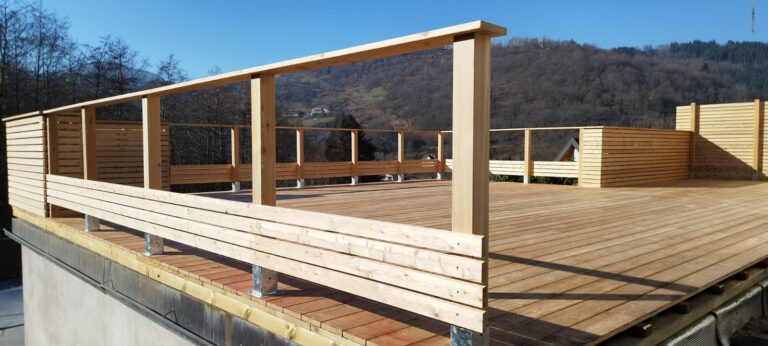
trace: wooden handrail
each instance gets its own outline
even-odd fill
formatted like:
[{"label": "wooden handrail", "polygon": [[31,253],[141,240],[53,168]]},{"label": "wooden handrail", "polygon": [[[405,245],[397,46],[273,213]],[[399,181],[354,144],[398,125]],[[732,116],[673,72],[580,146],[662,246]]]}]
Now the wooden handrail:
[{"label": "wooden handrail", "polygon": [[242,82],[251,80],[254,75],[262,74],[277,75],[305,71],[320,68],[403,54],[437,48],[453,44],[455,38],[470,34],[481,34],[495,37],[506,35],[506,28],[482,21],[475,21],[468,23],[376,42],[285,61],[278,62],[184,82],[130,93],[83,102],[55,108],[22,114],[11,119],[29,116],[58,113],[75,110],[79,110],[84,107],[97,107],[140,100],[144,97],[155,96],[162,96]]}]

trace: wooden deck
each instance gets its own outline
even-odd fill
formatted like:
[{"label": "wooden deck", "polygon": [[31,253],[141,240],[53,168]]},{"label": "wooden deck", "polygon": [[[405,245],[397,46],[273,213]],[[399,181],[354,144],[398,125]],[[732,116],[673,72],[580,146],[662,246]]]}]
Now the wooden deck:
[{"label": "wooden deck", "polygon": [[[740,181],[685,180],[661,185],[627,188],[589,189],[566,186],[491,183],[489,315],[493,344],[582,344],[602,341],[757,262],[768,256],[768,184]],[[268,306],[359,343],[378,344],[447,344],[448,326],[416,315],[298,280],[282,276],[280,286],[284,294],[264,299]],[[279,206],[446,229],[450,228],[450,180],[278,190]],[[251,266],[167,241],[166,254],[155,258],[174,267],[249,294]],[[104,230],[93,234],[139,252],[143,249],[142,232]],[[250,191],[234,193],[206,193],[210,197],[250,201]],[[78,219],[62,219],[67,224],[78,224]]]}]

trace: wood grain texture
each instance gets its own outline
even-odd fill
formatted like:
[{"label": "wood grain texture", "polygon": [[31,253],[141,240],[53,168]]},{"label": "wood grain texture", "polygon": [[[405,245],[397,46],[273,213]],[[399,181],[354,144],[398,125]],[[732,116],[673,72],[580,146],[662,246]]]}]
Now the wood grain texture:
[{"label": "wood grain texture", "polygon": [[44,116],[33,116],[5,122],[6,142],[6,154],[8,178],[8,201],[11,206],[22,209],[40,216],[48,216],[48,209],[45,188],[45,178],[40,175],[46,173],[48,167],[47,137],[47,122]]},{"label": "wood grain texture", "polygon": [[[577,345],[599,342],[671,306],[768,256],[765,214],[768,210],[768,190],[765,183],[745,181],[680,180],[654,183],[645,186],[610,189],[586,189],[574,187],[532,184],[490,183],[490,204],[489,321],[494,344],[538,344]],[[447,345],[448,324],[430,324],[426,318],[413,319],[405,311],[351,296],[283,275],[279,285],[285,296],[269,306],[289,316],[296,316],[321,330],[349,340],[364,340],[371,344],[398,344],[400,340],[426,345]],[[278,190],[278,205],[301,213],[307,211],[330,213],[450,230],[450,201],[444,197],[451,189],[449,181],[430,181]],[[247,264],[230,262],[210,254],[175,244],[159,260],[213,282],[248,296],[250,281]],[[124,230],[92,233],[141,252],[141,236]],[[251,195],[244,191],[239,193],[219,193],[206,196],[238,200]],[[378,203],[358,203],[362,200],[374,200]]]}]

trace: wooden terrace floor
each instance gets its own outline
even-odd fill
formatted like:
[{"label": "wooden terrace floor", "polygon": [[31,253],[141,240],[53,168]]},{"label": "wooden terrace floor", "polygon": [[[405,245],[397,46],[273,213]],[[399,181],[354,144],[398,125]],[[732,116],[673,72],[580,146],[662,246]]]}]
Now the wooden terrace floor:
[{"label": "wooden terrace floor", "polygon": [[[602,341],[761,260],[768,256],[768,182],[686,180],[661,185],[627,188],[590,189],[567,186],[491,183],[489,318],[493,344],[584,344]],[[280,285],[284,294],[265,299],[269,306],[354,341],[372,344],[447,344],[448,326],[409,313],[283,276]],[[280,190],[278,206],[288,207],[446,229],[450,228],[450,180]],[[175,267],[248,294],[250,285],[250,266],[168,242],[166,255],[155,257]],[[139,252],[143,246],[143,236],[137,232],[105,230],[93,234]],[[249,190],[237,193],[206,193],[211,197],[250,201]],[[70,219],[66,223],[77,223],[82,221]]]}]

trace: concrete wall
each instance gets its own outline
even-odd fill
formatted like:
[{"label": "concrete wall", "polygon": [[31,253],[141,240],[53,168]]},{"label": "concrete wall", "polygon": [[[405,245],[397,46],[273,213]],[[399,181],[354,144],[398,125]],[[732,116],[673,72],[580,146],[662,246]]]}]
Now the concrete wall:
[{"label": "concrete wall", "polygon": [[192,345],[190,341],[160,326],[151,320],[75,276],[31,250],[23,246],[22,253],[24,288],[24,306],[25,340],[28,345]]}]

